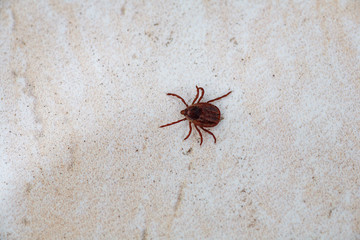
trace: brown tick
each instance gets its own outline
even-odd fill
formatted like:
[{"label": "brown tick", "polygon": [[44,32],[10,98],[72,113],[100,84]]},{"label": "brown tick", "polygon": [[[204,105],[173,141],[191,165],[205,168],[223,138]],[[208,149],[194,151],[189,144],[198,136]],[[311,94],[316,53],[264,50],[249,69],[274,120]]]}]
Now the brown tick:
[{"label": "brown tick", "polygon": [[[200,102],[203,97],[205,92],[203,88],[195,86],[197,89],[197,93],[195,98],[190,106],[185,102],[183,98],[175,94],[171,93],[167,93],[167,95],[174,96],[178,98],[186,105],[186,109],[182,110],[180,113],[186,117],[182,119],[165,125],[160,126],[160,128],[166,127],[189,119],[189,127],[190,129],[188,134],[184,140],[188,139],[192,131],[192,122],[195,128],[198,132],[201,138],[200,145],[202,145],[203,139],[202,135],[199,128],[213,136],[215,144],[216,142],[216,138],[214,134],[208,130],[203,127],[207,128],[216,126],[220,122],[220,118],[221,114],[219,109],[214,105],[210,103],[221,99],[229,95],[233,91],[231,91],[226,94],[222,96],[206,102]],[[201,89],[201,94],[199,98],[199,92]]]}]

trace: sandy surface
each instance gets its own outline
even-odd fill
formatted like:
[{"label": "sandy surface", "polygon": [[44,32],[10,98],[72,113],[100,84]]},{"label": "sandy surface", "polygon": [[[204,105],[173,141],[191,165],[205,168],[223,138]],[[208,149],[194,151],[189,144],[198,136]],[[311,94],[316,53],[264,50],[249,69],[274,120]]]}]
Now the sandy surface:
[{"label": "sandy surface", "polygon": [[[32,1],[2,0],[0,6],[0,239],[299,239],[360,239],[360,1],[227,1],[220,4],[214,1]],[[211,130],[217,137],[217,144],[206,132],[201,148],[199,135],[195,132],[184,142],[189,129],[186,122],[160,129],[160,125],[181,119],[180,111],[185,107],[178,99],[166,95],[167,91],[177,93],[190,102],[196,94],[196,84],[205,88],[205,101],[233,91],[231,95],[214,104],[220,108],[224,120]]]}]

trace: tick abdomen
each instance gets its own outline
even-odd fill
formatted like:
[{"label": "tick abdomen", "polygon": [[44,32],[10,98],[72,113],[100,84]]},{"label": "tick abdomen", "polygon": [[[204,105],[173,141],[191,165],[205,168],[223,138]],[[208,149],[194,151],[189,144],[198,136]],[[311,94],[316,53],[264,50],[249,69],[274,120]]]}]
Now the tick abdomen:
[{"label": "tick abdomen", "polygon": [[187,108],[187,115],[186,113],[187,118],[195,124],[205,127],[211,127],[215,126],[219,123],[220,119],[220,110],[215,106],[211,104],[207,103],[199,103],[192,105]]}]

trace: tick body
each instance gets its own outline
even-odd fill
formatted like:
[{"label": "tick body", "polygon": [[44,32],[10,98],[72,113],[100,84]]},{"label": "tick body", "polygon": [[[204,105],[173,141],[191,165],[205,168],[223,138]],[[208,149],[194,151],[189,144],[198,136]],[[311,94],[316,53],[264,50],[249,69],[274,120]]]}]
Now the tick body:
[{"label": "tick body", "polygon": [[224,95],[206,102],[201,102],[205,92],[203,88],[196,86],[197,92],[196,96],[191,105],[189,106],[182,97],[172,93],[168,93],[167,95],[174,96],[178,98],[185,104],[186,108],[180,112],[186,118],[164,125],[160,126],[160,128],[166,127],[183,121],[188,120],[189,122],[189,131],[188,135],[183,139],[185,140],[189,137],[192,131],[192,123],[201,137],[200,145],[202,145],[203,139],[202,135],[199,128],[208,133],[214,138],[214,142],[216,143],[216,138],[214,134],[208,130],[203,127],[207,128],[216,126],[220,121],[221,113],[219,109],[214,105],[210,103],[221,99],[229,95],[231,91]]}]

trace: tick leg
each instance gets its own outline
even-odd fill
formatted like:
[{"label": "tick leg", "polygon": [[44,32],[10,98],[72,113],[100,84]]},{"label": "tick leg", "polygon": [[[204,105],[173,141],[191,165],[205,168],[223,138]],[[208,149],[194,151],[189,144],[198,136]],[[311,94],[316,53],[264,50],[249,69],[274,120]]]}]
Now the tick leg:
[{"label": "tick leg", "polygon": [[165,125],[160,126],[160,128],[166,127],[180,122],[186,120],[186,118],[179,120],[175,122],[170,123]]},{"label": "tick leg", "polygon": [[187,108],[188,106],[188,105],[183,98],[179,96],[176,94],[171,93],[167,93],[167,95],[174,96],[180,99],[186,106]]},{"label": "tick leg", "polygon": [[188,138],[190,135],[192,131],[192,128],[190,120],[189,123],[189,127],[190,129],[188,134],[184,140],[188,139]]},{"label": "tick leg", "polygon": [[214,139],[214,143],[216,143],[216,138],[214,134],[210,131],[206,129],[205,129],[202,127],[200,127],[201,129],[208,133],[212,135]]},{"label": "tick leg", "polygon": [[202,91],[201,95],[198,101],[199,104],[204,95],[204,91],[205,92],[203,88],[202,87],[198,88]]},{"label": "tick leg", "polygon": [[195,128],[198,132],[200,136],[201,139],[200,146],[202,145],[203,139],[202,135],[200,131],[194,123]]},{"label": "tick leg", "polygon": [[197,93],[195,98],[192,103],[192,105],[195,103],[199,95],[199,90],[198,86],[196,86],[197,90]]},{"label": "tick leg", "polygon": [[221,99],[222,98],[223,98],[229,95],[232,91],[231,91],[226,94],[222,96],[209,101],[206,102],[208,103],[213,102]]}]

